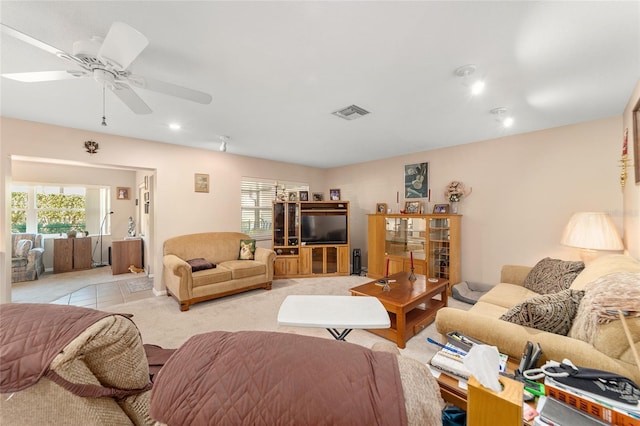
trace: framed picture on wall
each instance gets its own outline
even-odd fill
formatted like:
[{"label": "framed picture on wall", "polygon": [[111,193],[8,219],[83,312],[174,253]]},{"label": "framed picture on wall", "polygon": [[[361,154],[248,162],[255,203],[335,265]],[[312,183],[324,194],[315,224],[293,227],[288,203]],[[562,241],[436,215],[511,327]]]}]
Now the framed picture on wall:
[{"label": "framed picture on wall", "polygon": [[197,192],[205,193],[209,193],[209,175],[207,174],[202,174],[196,173],[194,179],[194,191]]},{"label": "framed picture on wall", "polygon": [[409,164],[404,166],[404,171],[405,199],[416,198],[427,198],[428,194],[428,163],[423,163]]},{"label": "framed picture on wall", "polygon": [[130,188],[128,187],[117,187],[116,192],[116,196],[117,200],[129,200],[130,198]]},{"label": "framed picture on wall", "polygon": [[635,181],[636,185],[640,185],[640,100],[634,110],[632,114],[633,134],[634,159],[634,163]]}]

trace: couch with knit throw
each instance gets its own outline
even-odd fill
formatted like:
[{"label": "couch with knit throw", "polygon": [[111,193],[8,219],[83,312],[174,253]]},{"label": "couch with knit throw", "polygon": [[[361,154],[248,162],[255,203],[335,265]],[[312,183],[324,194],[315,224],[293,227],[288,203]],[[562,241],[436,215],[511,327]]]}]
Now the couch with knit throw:
[{"label": "couch with knit throw", "polygon": [[257,288],[271,289],[274,271],[275,251],[255,246],[255,241],[245,234],[234,232],[209,232],[177,236],[166,240],[163,247],[163,281],[167,289],[167,294],[176,298],[182,311],[187,311],[191,304]]},{"label": "couch with knit throw", "polygon": [[[640,353],[640,262],[627,255],[608,255],[596,259],[585,266],[580,262],[571,262],[546,258],[533,267],[512,265],[502,267],[501,282],[479,299],[470,310],[464,311],[448,307],[439,310],[436,317],[436,327],[444,339],[449,332],[456,331],[497,347],[500,351],[516,358],[520,357],[527,341],[539,343],[543,351],[540,363],[550,360],[561,362],[566,358],[578,366],[613,372],[627,377],[640,384],[640,371],[635,359],[624,325],[626,324],[636,351]],[[619,309],[625,315],[622,321],[618,314]]]},{"label": "couch with knit throw", "polygon": [[38,279],[39,276],[44,273],[44,267],[43,258],[44,246],[42,234],[28,233],[12,233],[12,251],[11,255],[12,259],[11,280],[12,283],[16,282],[31,281]]},{"label": "couch with knit throw", "polygon": [[315,337],[263,331],[213,332],[195,335],[165,358],[163,365],[150,381],[151,356],[147,361],[141,336],[131,317],[86,308],[49,304],[1,304],[3,320],[0,324],[0,345],[3,349],[3,360],[0,370],[0,409],[3,426],[57,424],[80,425],[114,425],[285,424],[329,424],[333,425],[378,424],[441,426],[442,401],[437,382],[424,364],[401,355],[392,342],[377,342],[372,349],[350,343]]}]

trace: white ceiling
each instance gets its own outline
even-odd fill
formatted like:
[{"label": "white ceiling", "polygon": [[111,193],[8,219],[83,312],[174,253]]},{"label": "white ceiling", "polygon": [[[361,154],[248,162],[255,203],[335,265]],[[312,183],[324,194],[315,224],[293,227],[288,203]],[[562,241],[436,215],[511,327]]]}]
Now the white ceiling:
[{"label": "white ceiling", "polygon": [[[207,149],[218,150],[220,134],[231,136],[227,152],[319,167],[333,167],[620,115],[640,75],[640,2],[448,1],[404,2],[227,1],[64,1],[1,1],[0,22],[70,53],[74,41],[106,35],[112,21],[123,21],[142,32],[151,42],[129,68],[135,73],[210,93],[214,101],[206,106],[140,89],[135,89],[154,112],[149,115],[135,115],[112,94],[106,93],[107,128],[100,126],[102,111],[101,86],[90,78],[40,83],[26,83],[0,78],[0,112],[4,116]],[[1,73],[72,69],[68,62],[6,35],[1,36]],[[453,70],[468,63],[475,64],[488,85],[484,96],[472,98]],[[353,103],[372,112],[352,122],[339,119],[330,113]],[[489,112],[494,107],[506,107],[516,120],[508,132],[499,127]],[[181,132],[169,130],[169,122],[181,122]]]}]

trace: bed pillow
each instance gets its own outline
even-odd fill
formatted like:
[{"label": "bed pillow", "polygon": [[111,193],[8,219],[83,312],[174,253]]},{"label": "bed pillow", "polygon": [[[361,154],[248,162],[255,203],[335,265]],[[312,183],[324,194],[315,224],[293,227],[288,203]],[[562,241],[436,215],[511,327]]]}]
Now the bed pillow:
[{"label": "bed pillow", "polygon": [[28,254],[32,247],[33,243],[31,240],[23,239],[24,240],[19,240],[16,244],[16,254],[15,252],[16,257],[27,257]]},{"label": "bed pillow", "polygon": [[565,335],[569,333],[574,319],[578,311],[578,308],[585,292],[581,290],[566,289],[557,293],[541,295],[526,300],[515,306],[500,317],[500,319],[520,325],[556,334]]},{"label": "bed pillow", "polygon": [[256,239],[242,239],[240,241],[239,260],[255,260]]},{"label": "bed pillow", "polygon": [[216,268],[216,265],[213,264],[207,260],[203,258],[194,258],[196,259],[187,260],[187,263],[191,266],[192,270],[192,272],[194,272]]},{"label": "bed pillow", "polygon": [[584,268],[584,263],[581,261],[566,261],[547,257],[538,262],[531,270],[525,278],[523,285],[526,288],[540,294],[547,294],[556,293],[569,288],[573,281]]}]

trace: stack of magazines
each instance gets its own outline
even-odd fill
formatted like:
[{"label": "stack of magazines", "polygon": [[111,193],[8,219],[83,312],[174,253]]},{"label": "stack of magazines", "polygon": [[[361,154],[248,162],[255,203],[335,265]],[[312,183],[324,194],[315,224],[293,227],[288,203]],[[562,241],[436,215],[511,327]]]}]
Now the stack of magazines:
[{"label": "stack of magazines", "polygon": [[430,362],[430,365],[437,370],[458,379],[467,380],[469,379],[469,372],[463,363],[463,357],[467,354],[449,343],[447,343],[441,350],[434,355]]}]

